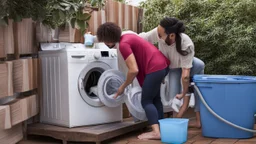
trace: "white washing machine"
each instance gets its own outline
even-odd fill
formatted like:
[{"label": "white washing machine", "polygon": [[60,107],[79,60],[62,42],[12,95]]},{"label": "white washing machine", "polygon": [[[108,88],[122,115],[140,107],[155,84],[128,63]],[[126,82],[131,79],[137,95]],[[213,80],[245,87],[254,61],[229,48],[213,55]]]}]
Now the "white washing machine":
[{"label": "white washing machine", "polygon": [[[41,98],[41,110],[40,121],[44,123],[68,127],[73,127],[89,125],[93,125],[114,122],[122,121],[122,104],[124,101],[125,96],[116,100],[118,102],[112,103],[113,99],[109,98],[117,91],[109,91],[114,84],[111,84],[111,80],[115,79],[115,78],[124,80],[123,75],[112,73],[110,77],[109,74],[102,75],[104,71],[111,69],[118,70],[117,59],[117,53],[115,49],[109,49],[104,47],[103,49],[92,49],[86,48],[81,44],[75,44],[61,43],[55,44],[53,43],[49,44],[45,43],[40,45],[45,51],[39,52],[40,61],[42,66],[42,82],[43,94]],[[91,87],[95,86],[98,85],[98,94],[90,93]],[[119,82],[115,87],[119,87],[123,82]],[[108,107],[109,105],[114,107]]]},{"label": "white washing machine", "polygon": [[164,81],[165,82],[161,84],[160,92],[161,100],[163,105],[164,111],[164,113],[171,112],[173,111],[172,106],[171,108],[172,100],[170,97],[169,88],[169,74],[165,77]]},{"label": "white washing machine", "polygon": [[[176,100],[176,102],[172,102],[175,101],[175,99],[170,97],[170,93],[169,86],[170,88],[169,81],[169,74],[165,77],[164,81],[165,81],[164,85],[162,82],[160,92],[161,100],[163,104],[165,114],[166,112],[170,112],[174,111],[175,108],[177,113],[177,106],[176,108],[175,103],[177,103],[177,99]],[[193,108],[195,104],[195,98],[193,92],[190,97],[189,106],[189,107]],[[183,101],[182,99],[180,103],[178,99],[179,106],[180,104],[180,107],[183,103]]]}]

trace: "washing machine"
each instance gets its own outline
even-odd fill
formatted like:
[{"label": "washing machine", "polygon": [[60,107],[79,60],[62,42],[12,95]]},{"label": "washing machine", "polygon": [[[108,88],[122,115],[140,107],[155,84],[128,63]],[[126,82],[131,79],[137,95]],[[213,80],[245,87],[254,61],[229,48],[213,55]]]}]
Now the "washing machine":
[{"label": "washing machine", "polygon": [[[124,81],[125,77],[121,72],[117,71],[118,67],[117,60],[117,53],[116,49],[108,49],[105,45],[101,45],[99,49],[91,48],[85,48],[83,44],[57,43],[42,43],[40,47],[44,50],[39,52],[39,56],[41,65],[42,81],[42,91],[41,104],[40,121],[44,123],[67,127],[73,127],[108,123],[122,121],[122,103],[124,103],[126,97],[123,96],[113,100],[111,97],[115,94],[117,89]],[[92,88],[97,86],[97,94],[91,92]],[[114,91],[112,87],[117,88]]]},{"label": "washing machine", "polygon": [[172,112],[173,110],[171,106],[172,102],[172,99],[170,98],[169,87],[169,74],[165,77],[164,82],[165,83],[161,83],[160,93],[161,99],[163,105],[164,113]]},{"label": "washing machine", "polygon": [[[164,111],[165,113],[174,111],[175,109],[177,113],[177,107],[176,109],[175,103],[172,102],[176,99],[172,98],[170,98],[170,93],[169,86],[170,88],[169,78],[169,74],[165,77],[164,81],[165,82],[161,84],[160,92],[161,100],[163,105]],[[195,97],[193,92],[190,96],[189,107],[193,108],[195,105]],[[180,107],[183,103],[183,100],[181,100],[180,105]]]}]

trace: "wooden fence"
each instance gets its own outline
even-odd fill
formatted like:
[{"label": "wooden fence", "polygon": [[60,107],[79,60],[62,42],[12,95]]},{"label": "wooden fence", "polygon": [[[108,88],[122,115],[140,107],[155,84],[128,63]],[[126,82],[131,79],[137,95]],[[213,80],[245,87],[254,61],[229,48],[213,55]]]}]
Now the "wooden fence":
[{"label": "wooden fence", "polygon": [[92,14],[92,16],[89,22],[89,26],[88,31],[90,31],[94,34],[95,34],[99,25],[104,23],[107,22],[113,22],[117,24],[124,30],[131,30],[138,33],[142,31],[142,26],[141,22],[143,13],[143,10],[133,6],[128,5],[118,2],[112,1],[114,0],[110,0],[106,2],[105,9],[103,10],[98,11],[94,11]]}]

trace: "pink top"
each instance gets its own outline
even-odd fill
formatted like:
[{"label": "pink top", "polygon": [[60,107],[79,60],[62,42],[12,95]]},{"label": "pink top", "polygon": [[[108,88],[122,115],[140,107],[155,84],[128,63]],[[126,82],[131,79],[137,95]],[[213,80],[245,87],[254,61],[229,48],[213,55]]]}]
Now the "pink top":
[{"label": "pink top", "polygon": [[142,86],[146,75],[166,68],[170,65],[170,61],[153,45],[147,41],[140,37],[134,34],[123,34],[121,38],[119,45],[119,49],[125,61],[130,54],[134,54],[138,66],[139,72],[137,78],[139,82],[140,86]]}]

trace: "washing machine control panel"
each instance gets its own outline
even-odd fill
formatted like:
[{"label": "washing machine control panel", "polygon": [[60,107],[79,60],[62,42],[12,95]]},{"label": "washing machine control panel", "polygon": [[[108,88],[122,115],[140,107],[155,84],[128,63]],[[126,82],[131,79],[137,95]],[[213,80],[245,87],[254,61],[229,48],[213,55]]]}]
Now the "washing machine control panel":
[{"label": "washing machine control panel", "polygon": [[109,51],[101,51],[101,57],[109,57]]},{"label": "washing machine control panel", "polygon": [[93,55],[94,59],[99,60],[97,59],[104,58],[102,59],[106,58],[109,59],[110,57],[110,59],[118,57],[117,56],[117,55],[116,51],[96,51],[98,52],[94,52]]},{"label": "washing machine control panel", "polygon": [[94,55],[94,59],[99,59],[101,57],[100,53],[94,53],[93,57]]}]

